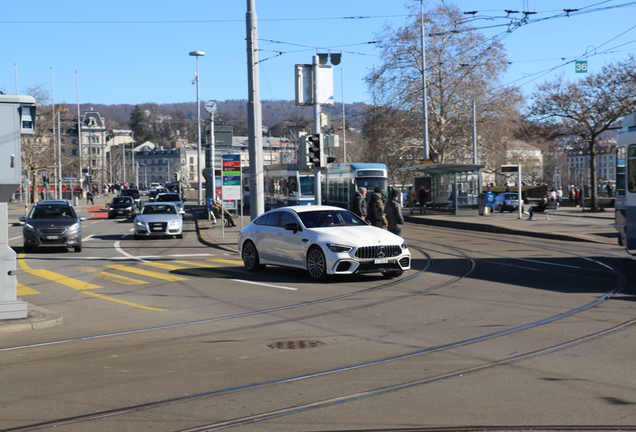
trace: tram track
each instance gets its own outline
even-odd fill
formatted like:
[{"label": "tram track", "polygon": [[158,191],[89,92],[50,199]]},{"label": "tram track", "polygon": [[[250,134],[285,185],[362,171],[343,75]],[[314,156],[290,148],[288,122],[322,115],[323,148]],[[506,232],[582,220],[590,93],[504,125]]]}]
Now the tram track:
[{"label": "tram track", "polygon": [[[364,363],[356,364],[332,370],[326,370],[301,376],[297,376],[246,385],[235,388],[225,388],[199,394],[130,406],[88,415],[71,417],[44,422],[11,429],[4,429],[4,431],[35,430],[83,421],[97,420],[105,417],[161,407],[229,393],[308,379],[386,363],[481,342],[547,324],[597,306],[621,290],[625,282],[619,273],[615,272],[618,276],[614,287],[594,301],[542,320],[486,335],[484,337],[469,339],[446,345]],[[250,423],[299,412],[305,410],[320,408],[415,386],[456,377],[461,374],[474,373],[491,368],[521,361],[562,350],[609,335],[633,326],[636,320],[629,320],[615,326],[552,346],[519,355],[437,376],[386,387],[378,388],[316,401],[303,405],[284,408],[251,416],[245,416],[182,430],[189,431],[213,430]],[[466,253],[478,254],[483,252],[462,248],[457,248],[465,258],[474,261],[463,276],[449,280],[445,283],[438,286],[353,307],[340,309],[322,313],[256,325],[240,327],[168,340],[177,340],[284,323],[369,307],[418,295],[426,294],[432,290],[451,285],[472,272],[476,258],[470,257]],[[376,287],[348,294],[352,295],[380,289]],[[607,272],[614,272],[611,266],[603,264]],[[436,248],[444,245],[429,243]],[[391,286],[396,283],[382,285]],[[421,272],[411,276],[421,275]]]}]

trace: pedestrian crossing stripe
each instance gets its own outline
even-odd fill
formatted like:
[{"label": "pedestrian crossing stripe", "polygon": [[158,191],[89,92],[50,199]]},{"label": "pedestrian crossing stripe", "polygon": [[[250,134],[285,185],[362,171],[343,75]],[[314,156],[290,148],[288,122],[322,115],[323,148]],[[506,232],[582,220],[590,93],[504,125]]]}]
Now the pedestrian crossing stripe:
[{"label": "pedestrian crossing stripe", "polygon": [[101,268],[91,267],[78,267],[77,270],[94,276],[99,278],[113,282],[119,283],[125,285],[133,285],[148,284],[149,282],[137,279],[127,277],[112,273],[104,272]]},{"label": "pedestrian crossing stripe", "polygon": [[111,297],[101,295],[87,290],[84,294],[90,295],[101,299],[110,301],[142,309],[156,311],[164,311],[167,309],[160,309],[129,302]]},{"label": "pedestrian crossing stripe", "polygon": [[233,260],[216,258],[214,259],[208,259],[208,261],[223,263],[227,264],[238,265],[242,265],[244,264],[242,260]]},{"label": "pedestrian crossing stripe", "polygon": [[[200,269],[188,267],[172,265],[172,264],[150,262],[143,265],[146,265],[166,269],[166,270],[179,271],[188,275],[202,277],[220,277],[224,275],[219,274],[207,269]],[[201,265],[200,263],[195,265]],[[179,262],[178,260],[174,262]]]},{"label": "pedestrian crossing stripe", "polygon": [[41,293],[28,287],[20,283],[17,283],[17,296],[22,296],[39,294]]},{"label": "pedestrian crossing stripe", "polygon": [[48,280],[54,282],[61,284],[79,291],[93,289],[101,288],[101,286],[96,285],[49,271],[45,270],[30,269],[24,271],[28,273],[35,275]]},{"label": "pedestrian crossing stripe", "polygon": [[173,282],[180,281],[184,281],[189,279],[180,276],[168,275],[158,272],[146,270],[139,268],[122,265],[107,265],[106,267],[121,271],[147,276],[159,279]]}]

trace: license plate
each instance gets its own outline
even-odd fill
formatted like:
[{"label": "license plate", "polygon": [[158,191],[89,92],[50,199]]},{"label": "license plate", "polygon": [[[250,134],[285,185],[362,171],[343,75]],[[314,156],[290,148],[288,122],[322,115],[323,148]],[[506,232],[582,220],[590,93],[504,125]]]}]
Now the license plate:
[{"label": "license plate", "polygon": [[374,260],[375,265],[376,264],[385,264],[389,262],[388,259],[389,258],[378,258]]},{"label": "license plate", "polygon": [[119,214],[123,213],[123,210],[118,210],[118,213],[121,213]]},{"label": "license plate", "polygon": [[58,239],[60,238],[57,236],[47,236],[45,237],[49,240],[53,240]]}]

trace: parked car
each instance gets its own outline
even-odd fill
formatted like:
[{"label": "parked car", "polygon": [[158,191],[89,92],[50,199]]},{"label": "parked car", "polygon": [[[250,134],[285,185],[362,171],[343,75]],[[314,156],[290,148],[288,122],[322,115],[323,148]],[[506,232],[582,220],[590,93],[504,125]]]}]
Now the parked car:
[{"label": "parked car", "polygon": [[121,189],[119,196],[127,196],[132,197],[137,207],[141,207],[142,200],[141,193],[138,189],[123,189],[122,191]]},{"label": "parked car", "polygon": [[402,238],[387,231],[370,225],[352,213],[339,207],[323,206],[292,206],[275,209],[261,215],[241,230],[238,239],[238,250],[246,268],[250,272],[261,271],[269,264],[305,269],[314,280],[324,280],[328,275],[378,272],[387,277],[398,277],[411,267],[411,256],[406,243]]},{"label": "parked car", "polygon": [[158,194],[155,198],[154,202],[171,202],[178,206],[179,212],[182,217],[185,213],[184,204],[181,198],[181,195],[177,193],[172,193],[164,193]]},{"label": "parked car", "polygon": [[135,217],[133,224],[134,228],[134,239],[140,239],[145,237],[168,236],[175,236],[182,239],[182,233],[183,223],[177,206],[173,203],[146,203],[141,207],[140,211],[134,213]]},{"label": "parked car", "polygon": [[[505,193],[500,193],[495,196],[495,202],[494,211],[500,211],[498,212],[508,211],[510,212],[517,211],[519,204],[518,193],[514,193],[504,192]],[[522,204],[522,211],[524,210],[523,203]]]},{"label": "parked car", "polygon": [[81,252],[82,248],[82,231],[81,222],[86,220],[86,217],[78,217],[73,206],[61,203],[54,203],[46,204],[40,203],[32,207],[27,217],[22,216],[18,219],[24,223],[23,232],[23,244],[25,253],[43,247],[63,247],[72,248],[77,252]]},{"label": "parked car", "polygon": [[109,205],[108,210],[108,218],[110,219],[122,216],[129,218],[131,217],[135,209],[135,203],[133,197],[127,196],[119,196],[113,198]]}]

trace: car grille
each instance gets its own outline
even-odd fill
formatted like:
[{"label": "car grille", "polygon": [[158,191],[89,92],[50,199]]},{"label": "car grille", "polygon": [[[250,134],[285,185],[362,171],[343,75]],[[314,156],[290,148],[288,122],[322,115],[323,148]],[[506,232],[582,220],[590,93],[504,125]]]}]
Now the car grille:
[{"label": "car grille", "polygon": [[167,227],[167,223],[165,222],[153,222],[149,224],[150,230],[152,232],[165,232]]},{"label": "car grille", "polygon": [[363,259],[367,259],[386,258],[395,257],[400,255],[402,251],[401,245],[390,245],[384,246],[380,245],[378,246],[373,246],[361,247],[356,250],[355,254],[356,258]]},{"label": "car grille", "polygon": [[63,234],[65,233],[67,229],[65,228],[40,228],[39,231],[44,234]]}]

